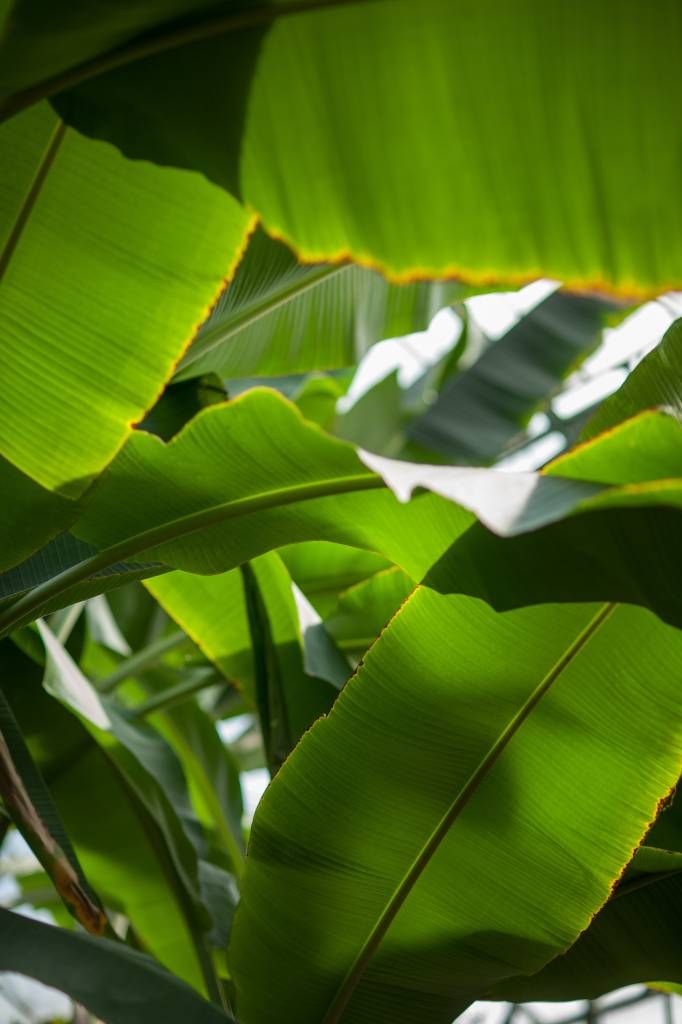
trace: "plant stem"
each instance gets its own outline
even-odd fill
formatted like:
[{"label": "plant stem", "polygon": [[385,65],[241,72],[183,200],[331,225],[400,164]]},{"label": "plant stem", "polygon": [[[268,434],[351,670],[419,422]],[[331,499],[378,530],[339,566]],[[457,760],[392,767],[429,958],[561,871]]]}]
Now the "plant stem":
[{"label": "plant stem", "polygon": [[109,694],[125,680],[154,666],[169,652],[190,643],[189,638],[182,630],[178,630],[150,644],[123,661],[107,676],[96,683],[97,689],[102,693]]},{"label": "plant stem", "polygon": [[47,604],[97,573],[145,551],[222,522],[258,511],[322,497],[345,493],[386,487],[384,480],[372,473],[367,473],[280,488],[219,504],[151,528],[106,548],[60,573],[26,593],[0,614],[0,637],[33,620]]},{"label": "plant stem", "polygon": [[40,194],[45,181],[53,164],[65,135],[66,127],[60,120],[56,126],[37,172],[20,210],[12,229],[0,254],[0,280],[2,279],[9,265]]}]

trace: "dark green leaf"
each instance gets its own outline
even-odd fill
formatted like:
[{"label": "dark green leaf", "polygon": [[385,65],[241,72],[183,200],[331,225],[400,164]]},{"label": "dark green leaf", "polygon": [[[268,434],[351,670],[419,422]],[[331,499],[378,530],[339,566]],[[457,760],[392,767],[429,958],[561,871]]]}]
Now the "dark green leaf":
[{"label": "dark green leaf", "polygon": [[232,1018],[201,998],[187,985],[166,971],[152,959],[123,945],[70,932],[34,921],[0,908],[0,969],[24,974],[65,992],[108,1024],[148,1024],[151,1019],[170,1024],[227,1024]]}]

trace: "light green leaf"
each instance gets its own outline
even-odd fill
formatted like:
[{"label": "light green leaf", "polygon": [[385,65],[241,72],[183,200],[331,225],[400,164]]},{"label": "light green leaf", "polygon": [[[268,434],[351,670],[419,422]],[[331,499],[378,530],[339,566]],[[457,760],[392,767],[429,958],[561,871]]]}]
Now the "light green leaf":
[{"label": "light green leaf", "polygon": [[642,838],[660,797],[676,780],[682,755],[678,686],[682,662],[682,635],[642,610],[609,606],[548,606],[499,615],[472,599],[442,597],[419,587],[382,634],[326,719],[317,722],[288,760],[262,799],[254,821],[241,901],[234,924],[230,961],[237,988],[237,1014],[250,1024],[277,1020],[299,1024],[431,1021],[447,1024],[468,1004],[506,976],[534,972],[573,942],[608,896],[611,885]]},{"label": "light green leaf", "polygon": [[[42,486],[77,499],[112,458],[158,394],[234,267],[248,227],[248,213],[198,175],[127,161],[108,144],[90,142],[61,124],[47,106],[39,106],[0,128],[0,162],[22,187],[0,193],[0,271],[2,304],[0,369],[4,413],[0,425],[0,454]],[[44,457],[47,439],[51,439],[50,458]]]},{"label": "light green leaf", "polygon": [[[682,258],[681,150],[674,143],[682,99],[680,10],[675,0],[663,0],[654,7],[630,2],[614,20],[612,3],[542,5],[526,0],[512,7],[500,0],[485,0],[462,10],[446,0],[424,0],[417,23],[410,0],[369,3],[310,3],[310,11],[284,3],[265,10],[234,0],[211,10],[196,0],[150,7],[138,14],[101,4],[93,8],[54,15],[45,0],[18,0],[6,40],[5,71],[0,82],[6,115],[41,96],[57,93],[56,106],[80,130],[113,140],[129,155],[196,167],[229,189],[240,188],[269,233],[286,239],[307,262],[352,258],[401,279],[448,275],[482,283],[547,276],[576,285],[642,295],[680,285]],[[654,174],[648,155],[658,154]]]}]

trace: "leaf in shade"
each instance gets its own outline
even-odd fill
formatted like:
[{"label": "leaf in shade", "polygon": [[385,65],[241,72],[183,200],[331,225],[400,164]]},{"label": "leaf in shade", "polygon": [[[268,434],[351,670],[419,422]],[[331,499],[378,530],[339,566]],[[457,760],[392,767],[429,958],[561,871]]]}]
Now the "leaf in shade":
[{"label": "leaf in shade", "polygon": [[408,436],[426,449],[433,450],[459,463],[488,463],[499,457],[508,445],[525,427],[532,413],[543,407],[568,373],[575,368],[598,343],[607,313],[616,307],[596,299],[567,294],[559,291],[544,299],[504,335],[490,345],[473,365],[455,374],[445,383],[433,405],[408,427]]},{"label": "leaf in shade", "polygon": [[162,968],[155,960],[124,945],[69,932],[27,918],[0,908],[0,969],[27,975],[66,993],[108,1024],[147,1024],[151,1020],[162,1020],[168,1024],[224,1024],[235,1023],[229,1015],[204,1000],[185,983]]},{"label": "leaf in shade", "polygon": [[[43,776],[86,875],[107,906],[125,913],[145,948],[196,988],[201,989],[206,975],[202,975],[204,928],[210,924],[206,911],[199,906],[198,884],[195,892],[190,876],[196,869],[196,854],[182,831],[167,797],[138,760],[118,740],[113,732],[103,732],[65,709],[41,687],[41,667],[21,656],[10,640],[0,644],[5,694]],[[110,707],[107,715],[119,731],[120,722]]]},{"label": "leaf in shade", "polygon": [[[682,982],[682,938],[677,924],[682,910],[682,816],[675,805],[661,811],[646,840],[647,844],[663,835],[662,825],[670,848],[662,849],[649,845],[640,847],[620,879],[609,900],[570,949],[546,965],[542,971],[528,978],[512,978],[490,993],[490,997],[518,1001],[530,999],[564,999],[593,998],[626,985],[653,981]],[[674,830],[666,829],[668,822],[673,822]]]},{"label": "leaf in shade", "polygon": [[34,583],[26,583],[19,565],[36,550],[51,542],[52,538],[70,525],[78,516],[80,509],[76,503],[51,492],[42,487],[4,459],[0,457],[0,488],[3,498],[0,510],[0,597],[20,592]]}]

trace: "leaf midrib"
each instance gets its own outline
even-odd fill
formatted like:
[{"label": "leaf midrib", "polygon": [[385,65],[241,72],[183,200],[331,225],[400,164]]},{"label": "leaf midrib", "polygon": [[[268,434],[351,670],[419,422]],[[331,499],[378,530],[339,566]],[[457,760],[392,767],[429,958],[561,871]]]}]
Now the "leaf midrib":
[{"label": "leaf midrib", "polygon": [[368,965],[396,916],[433,856],[457,819],[524,722],[568,666],[580,653],[617,606],[614,602],[602,606],[532,692],[525,702],[508,723],[453,800],[399,882],[336,992],[321,1024],[338,1024],[342,1017]]},{"label": "leaf midrib", "polygon": [[24,232],[63,141],[67,126],[60,120],[56,125],[51,135],[30,186],[24,198],[12,228],[0,253],[0,281],[2,281]]},{"label": "leaf midrib", "polygon": [[177,379],[182,379],[182,371],[205,356],[223,343],[283,306],[323,283],[328,279],[351,268],[347,265],[325,265],[321,267],[310,267],[309,272],[302,275],[294,283],[286,284],[274,289],[259,301],[255,302],[239,313],[220,322],[200,335],[181,360],[175,375]]},{"label": "leaf midrib", "polygon": [[49,77],[35,85],[15,93],[0,105],[0,121],[5,120],[43,99],[73,87],[101,74],[167,51],[236,31],[270,24],[281,18],[336,7],[362,4],[368,0],[297,0],[285,6],[270,5],[234,14],[215,14],[179,26],[177,20],[160,28],[137,35],[125,43],[76,66]]},{"label": "leaf midrib", "polygon": [[234,518],[307,500],[357,491],[386,488],[385,482],[373,472],[356,474],[272,489],[204,508],[143,531],[105,548],[30,590],[0,614],[0,637],[33,620],[47,603],[98,572],[147,550]]}]

